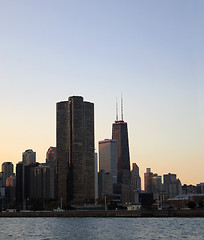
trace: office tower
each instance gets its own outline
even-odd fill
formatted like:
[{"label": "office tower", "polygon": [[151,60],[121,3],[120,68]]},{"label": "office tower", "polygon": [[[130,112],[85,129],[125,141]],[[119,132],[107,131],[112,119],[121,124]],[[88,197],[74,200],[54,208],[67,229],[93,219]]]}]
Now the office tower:
[{"label": "office tower", "polygon": [[128,134],[127,123],[123,121],[123,110],[122,99],[121,102],[121,120],[118,121],[117,110],[117,106],[116,109],[116,120],[114,124],[113,122],[112,129],[112,139],[116,140],[117,148],[117,185],[114,186],[114,193],[119,194],[121,194],[121,200],[123,203],[132,201],[131,200],[131,193],[130,172],[130,162],[129,151]]},{"label": "office tower", "polygon": [[110,173],[113,179],[113,183],[116,184],[117,182],[117,149],[116,140],[110,139],[106,139],[102,141],[99,141],[99,170],[104,170],[105,173]]},{"label": "office tower", "polygon": [[12,175],[13,175],[13,166],[12,162],[4,162],[2,165],[2,186],[5,187],[6,187],[6,179]]},{"label": "office tower", "polygon": [[58,187],[58,200],[62,199],[63,207],[71,203],[75,203],[80,204],[88,202],[95,202],[95,170],[94,147],[94,104],[92,103],[83,101],[83,97],[78,96],[69,97],[68,101],[60,102],[57,103],[57,165]]},{"label": "office tower", "polygon": [[117,183],[120,184],[130,184],[130,162],[129,151],[128,134],[127,123],[123,121],[123,113],[121,113],[121,116],[122,120],[118,121],[116,115],[116,120],[114,124],[113,122],[112,129],[112,139],[116,140],[117,148]]},{"label": "office tower", "polygon": [[25,152],[23,152],[22,156],[22,160],[24,165],[28,165],[28,164],[36,162],[36,152],[32,152],[34,151],[31,149],[26,150]]},{"label": "office tower", "polygon": [[168,198],[174,198],[176,196],[181,194],[182,193],[182,189],[180,180],[176,178],[176,174],[167,173],[169,174],[163,174],[164,187],[167,199]]},{"label": "office tower", "polygon": [[57,163],[56,158],[56,147],[50,147],[47,152],[46,155],[46,164],[49,166],[56,168],[56,161]]}]

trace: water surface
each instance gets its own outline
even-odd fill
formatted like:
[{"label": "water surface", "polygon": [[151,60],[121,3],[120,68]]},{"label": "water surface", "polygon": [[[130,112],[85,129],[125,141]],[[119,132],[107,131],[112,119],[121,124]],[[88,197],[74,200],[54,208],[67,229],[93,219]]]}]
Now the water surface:
[{"label": "water surface", "polygon": [[0,218],[0,239],[19,240],[28,240],[32,239],[41,240],[66,240],[64,239],[79,240],[112,239],[149,239],[153,240],[160,239],[189,239],[204,240],[204,218]]}]

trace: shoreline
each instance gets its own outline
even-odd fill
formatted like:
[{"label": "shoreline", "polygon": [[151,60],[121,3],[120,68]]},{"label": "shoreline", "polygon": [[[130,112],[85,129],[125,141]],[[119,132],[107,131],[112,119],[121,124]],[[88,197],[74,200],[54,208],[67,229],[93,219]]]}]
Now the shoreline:
[{"label": "shoreline", "polygon": [[81,218],[88,217],[93,217],[102,218],[107,217],[112,218],[117,217],[128,218],[157,217],[182,217],[189,218],[200,217],[204,217],[204,210],[142,210],[136,211],[116,210],[118,211],[110,210],[106,210],[108,211],[102,210],[70,210],[68,211],[57,212],[51,211],[33,211],[11,212],[0,212],[0,218],[5,217],[7,218],[12,217],[17,217],[15,218],[24,217],[46,217],[44,218],[53,217],[62,217],[66,218],[75,217]]}]

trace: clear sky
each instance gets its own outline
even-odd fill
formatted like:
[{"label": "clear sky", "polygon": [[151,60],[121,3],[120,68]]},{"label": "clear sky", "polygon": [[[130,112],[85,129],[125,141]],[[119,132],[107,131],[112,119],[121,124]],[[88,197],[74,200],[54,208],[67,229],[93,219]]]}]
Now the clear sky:
[{"label": "clear sky", "polygon": [[204,30],[204,1],[200,0],[153,0],[102,0],[54,0],[12,0],[8,1],[0,0],[0,147],[0,163],[11,161],[15,164],[22,159],[22,152],[30,148],[37,152],[37,162],[44,162],[47,149],[56,145],[56,102],[67,100],[69,96],[80,95],[87,101],[95,103],[95,145],[98,150],[98,141],[111,137],[112,124],[115,119],[115,108],[116,96],[119,101],[122,91],[124,104],[124,119],[128,124],[131,162],[136,162],[140,168],[140,173],[143,182],[143,175],[146,168],[151,168],[152,172],[162,175],[168,173],[176,173],[182,184],[196,184],[204,181]]}]

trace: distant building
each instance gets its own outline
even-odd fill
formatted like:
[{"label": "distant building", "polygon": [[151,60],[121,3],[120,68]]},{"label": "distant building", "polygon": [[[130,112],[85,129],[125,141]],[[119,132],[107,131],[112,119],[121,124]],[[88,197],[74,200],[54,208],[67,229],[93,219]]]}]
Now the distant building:
[{"label": "distant building", "polygon": [[13,166],[12,162],[4,162],[2,165],[2,186],[5,187],[6,187],[6,179],[12,175],[13,175]]},{"label": "distant building", "polygon": [[127,123],[121,120],[122,121],[116,121],[112,126],[112,139],[116,140],[117,146],[117,183],[120,184],[130,184],[130,166],[129,147],[128,138]]},{"label": "distant building", "polygon": [[146,171],[146,173],[144,173],[144,180],[145,192],[152,193],[153,193],[153,198],[155,199],[159,199],[159,196],[162,190],[162,177],[155,173],[152,173],[150,168],[147,168]]},{"label": "distant building", "polygon": [[104,196],[112,196],[113,194],[113,184],[112,180],[113,181],[112,177],[110,173],[105,173],[105,171],[104,170],[100,170],[98,174],[98,183],[99,187],[98,188],[98,192],[99,198],[104,198]]},{"label": "distant building", "polygon": [[131,189],[130,168],[130,161],[129,150],[128,133],[127,122],[123,122],[123,110],[122,112],[123,107],[122,102],[122,98],[121,101],[121,120],[118,121],[118,117],[116,112],[116,120],[114,124],[113,122],[112,129],[112,139],[116,140],[117,148],[117,185],[114,186],[114,193],[117,194],[121,194],[121,199],[122,203],[130,202],[131,200]]},{"label": "distant building", "polygon": [[132,164],[131,179],[131,185],[134,190],[138,189],[141,190],[141,179],[139,173],[139,168],[137,164],[135,163]]},{"label": "distant building", "polygon": [[20,162],[16,164],[16,205],[17,209],[23,209],[24,205],[24,167],[23,162]]},{"label": "distant building", "polygon": [[176,174],[167,173],[169,174],[164,174],[163,176],[164,188],[167,198],[173,198],[177,196],[177,195],[181,195],[182,193],[182,189],[180,180],[176,178]]},{"label": "distant building", "polygon": [[56,168],[57,161],[56,158],[56,147],[50,147],[47,152],[46,157],[46,164],[49,166]]},{"label": "distant building", "polygon": [[132,164],[131,179],[131,202],[134,203],[139,203],[138,195],[141,190],[141,179],[139,173],[139,168],[137,164],[135,163]]},{"label": "distant building", "polygon": [[6,179],[6,187],[15,187],[16,185],[16,178],[15,174],[12,174],[11,176]]},{"label": "distant building", "polygon": [[22,160],[24,165],[28,165],[28,164],[36,162],[36,152],[32,152],[34,151],[31,149],[26,150],[25,152],[23,152],[22,156]]},{"label": "distant building", "polygon": [[58,196],[59,202],[62,198],[63,205],[65,207],[69,204],[79,204],[95,202],[95,169],[94,146],[94,104],[92,103],[83,101],[83,97],[78,96],[69,97],[68,101],[60,102],[57,103],[57,165],[58,187]]},{"label": "distant building", "polygon": [[146,172],[144,174],[144,188],[145,192],[152,192],[152,179],[153,173],[151,172],[151,168],[146,168]]},{"label": "distant building", "polygon": [[197,184],[197,193],[202,194],[204,194],[204,182],[203,182],[199,184]]},{"label": "distant building", "polygon": [[116,140],[110,139],[106,139],[102,141],[99,141],[99,170],[104,170],[106,174],[107,173],[110,173],[113,179],[113,183],[116,184],[117,182],[117,149]]},{"label": "distant building", "polygon": [[182,195],[186,195],[195,194],[197,193],[197,187],[196,186],[184,184],[183,186],[182,184]]}]

